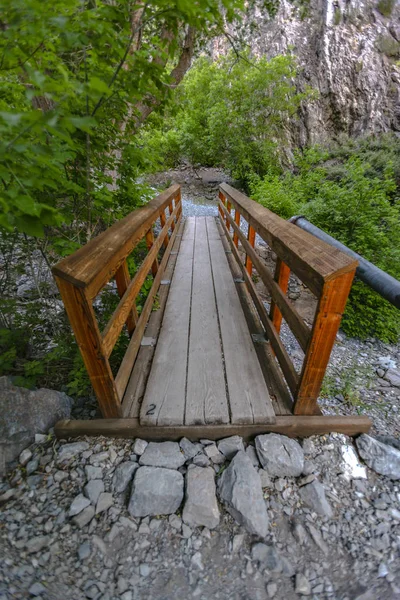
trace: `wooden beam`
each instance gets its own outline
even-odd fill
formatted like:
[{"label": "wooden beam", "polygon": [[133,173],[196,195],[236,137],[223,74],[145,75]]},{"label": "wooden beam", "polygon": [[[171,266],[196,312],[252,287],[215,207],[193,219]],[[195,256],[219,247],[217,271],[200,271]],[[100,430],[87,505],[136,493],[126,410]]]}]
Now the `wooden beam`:
[{"label": "wooden beam", "polygon": [[225,425],[175,426],[167,427],[155,426],[147,427],[141,426],[138,419],[123,418],[117,419],[73,420],[58,421],[55,427],[55,434],[60,439],[65,439],[87,435],[116,437],[131,439],[138,437],[149,441],[166,440],[172,440],[177,441],[184,437],[194,441],[204,438],[216,440],[233,435],[239,435],[248,441],[258,435],[273,432],[282,434],[291,437],[305,437],[313,435],[320,435],[335,432],[353,436],[369,432],[372,424],[370,419],[365,416],[277,416],[274,424]]},{"label": "wooden beam", "polygon": [[[277,258],[274,278],[282,292],[282,294],[286,297],[290,275],[290,269],[278,256]],[[271,299],[270,317],[277,332],[280,332],[282,320],[282,313],[277,304]],[[310,331],[308,329],[305,344],[300,343],[303,350],[306,351],[310,336]]]},{"label": "wooden beam", "polygon": [[[146,243],[148,251],[150,251],[154,244],[154,233],[152,227],[146,234]],[[158,270],[158,259],[156,258],[152,264],[151,268],[153,277],[155,277],[156,274]]]},{"label": "wooden beam", "polygon": [[[253,227],[249,224],[248,227],[248,244],[252,247],[254,248],[255,243],[255,239],[256,233]],[[252,276],[252,272],[253,264],[251,258],[249,254],[246,254],[246,258],[245,263],[246,269],[249,275]]]},{"label": "wooden beam", "polygon": [[[126,260],[125,260],[116,272],[115,277],[118,293],[120,298],[122,298],[127,290],[129,286],[130,282],[130,277],[128,267]],[[131,335],[135,328],[138,317],[136,306],[134,303],[129,311],[126,322],[129,334]]]}]

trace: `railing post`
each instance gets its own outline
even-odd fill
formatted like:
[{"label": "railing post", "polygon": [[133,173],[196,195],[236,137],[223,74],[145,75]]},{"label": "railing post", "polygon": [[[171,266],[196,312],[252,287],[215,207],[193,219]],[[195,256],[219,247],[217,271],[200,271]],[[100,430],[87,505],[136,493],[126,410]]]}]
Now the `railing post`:
[{"label": "railing post", "polygon": [[295,395],[294,415],[313,415],[317,407],[317,400],[330,356],[340,324],[355,273],[354,271],[340,275],[336,278],[324,284],[318,304],[313,326],[311,339],[304,360],[298,389]]},{"label": "railing post", "polygon": [[108,418],[117,418],[122,416],[121,403],[117,391],[113,375],[107,358],[103,350],[101,336],[91,302],[87,298],[84,289],[76,287],[67,281],[56,276],[55,278],[80,351],[92,385],[98,400],[103,417]]},{"label": "railing post", "polygon": [[[148,250],[150,250],[154,243],[154,233],[152,228],[150,228],[150,229],[146,234],[146,242]],[[158,266],[158,261],[156,258],[152,265],[151,269],[152,271],[153,277],[155,276],[158,270],[159,264]],[[171,228],[174,229],[174,227]]]},{"label": "railing post", "polygon": [[[287,292],[290,274],[290,268],[277,256],[274,279],[278,284],[284,294],[288,293]],[[270,317],[277,332],[279,334],[281,326],[282,319],[282,315],[279,309],[273,301],[271,301]]]},{"label": "railing post", "polygon": [[[224,205],[226,204],[226,198],[224,195],[220,190],[219,193],[219,198]],[[220,206],[218,208],[220,215],[221,220],[224,220],[224,214]]]},{"label": "railing post", "polygon": [[[173,210],[173,200],[172,198],[169,204],[169,217],[172,214]],[[171,226],[171,230],[173,233],[175,226],[175,224],[173,220]],[[154,241],[154,237],[153,235],[153,239]]]},{"label": "railing post", "polygon": [[[227,201],[226,208],[227,206],[227,210],[229,213],[230,216],[231,214],[231,202]],[[226,226],[229,233],[230,230],[230,224],[227,216],[226,219]]]},{"label": "railing post", "polygon": [[[248,240],[252,247],[254,247],[255,243],[255,237],[256,233],[253,227],[249,224],[248,227],[248,237],[247,235]],[[245,263],[246,269],[250,276],[252,275],[252,262],[249,256],[247,254]]]},{"label": "railing post", "polygon": [[[115,277],[118,293],[121,299],[125,293],[128,287],[130,280],[129,272],[126,260],[124,261],[116,272]],[[135,329],[138,318],[136,306],[133,306],[131,311],[126,322],[129,334],[131,335]]]},{"label": "railing post", "polygon": [[[163,210],[160,215],[160,220],[162,229],[164,227],[166,223],[166,219],[165,210]],[[163,242],[163,245],[165,249],[168,247],[169,239],[169,237],[168,232]]]},{"label": "railing post", "polygon": [[[234,219],[237,226],[240,227],[240,214],[238,210],[236,208],[235,210],[235,215]],[[238,235],[235,231],[233,237],[233,241],[236,247],[238,248]]]}]

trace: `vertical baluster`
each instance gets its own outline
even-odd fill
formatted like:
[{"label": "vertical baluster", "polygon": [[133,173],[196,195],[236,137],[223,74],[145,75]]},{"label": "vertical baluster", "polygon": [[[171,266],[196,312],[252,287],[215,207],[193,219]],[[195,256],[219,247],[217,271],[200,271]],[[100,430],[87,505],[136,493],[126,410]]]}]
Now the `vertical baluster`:
[{"label": "vertical baluster", "polygon": [[[152,227],[146,234],[146,242],[149,252],[154,243],[154,233]],[[158,270],[158,262],[157,257],[152,264],[151,270],[152,270],[153,277],[155,276]]]},{"label": "vertical baluster", "polygon": [[[219,198],[224,206],[226,202],[226,199],[222,191],[219,191]],[[225,219],[223,211],[221,207],[219,205],[218,209],[219,209],[220,217],[223,221]]]},{"label": "vertical baluster", "polygon": [[[226,215],[225,219],[228,232],[230,231],[230,223],[227,216]],[[228,201],[227,204],[227,209],[230,216],[231,214],[231,202]]]},{"label": "vertical baluster", "polygon": [[[164,227],[166,223],[166,219],[165,210],[160,214],[160,220],[162,228]],[[169,236],[167,231],[167,234],[165,238],[164,237],[163,245],[165,249],[168,247],[169,240]]]},{"label": "vertical baluster", "polygon": [[[255,243],[255,233],[256,233],[253,227],[249,224],[248,229],[248,237],[247,235],[248,240],[252,247],[254,247]],[[247,254],[245,263],[246,269],[250,276],[252,275],[252,262],[249,256]]]},{"label": "vertical baluster", "polygon": [[[124,294],[130,282],[130,277],[128,267],[126,260],[125,260],[116,272],[115,277],[118,293],[121,299]],[[137,310],[135,304],[129,314],[128,318],[126,322],[129,334],[131,335],[135,329],[138,318]]]},{"label": "vertical baluster", "polygon": [[[234,219],[237,226],[240,227],[240,214],[238,210],[236,208],[235,213],[235,217]],[[238,235],[235,231],[233,237],[233,241],[236,247],[238,247]]]},{"label": "vertical baluster", "polygon": [[[174,209],[173,206],[173,201],[172,198],[169,204],[169,216],[171,215]],[[171,231],[173,232],[175,227],[175,223],[173,220],[171,226]],[[176,207],[176,204],[175,205]]]},{"label": "vertical baluster", "polygon": [[[278,256],[276,263],[275,273],[274,278],[285,295],[287,293],[288,285],[290,274],[290,269]],[[279,333],[280,331],[282,319],[282,315],[279,309],[272,300],[271,302],[270,317],[277,332]]]}]

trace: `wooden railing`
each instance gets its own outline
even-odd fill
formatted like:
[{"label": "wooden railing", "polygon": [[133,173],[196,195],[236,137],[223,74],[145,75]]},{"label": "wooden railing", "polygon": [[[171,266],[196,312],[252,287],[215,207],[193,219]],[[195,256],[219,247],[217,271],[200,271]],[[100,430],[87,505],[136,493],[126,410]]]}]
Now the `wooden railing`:
[{"label": "wooden railing", "polygon": [[[229,241],[233,253],[239,265],[269,342],[281,369],[282,384],[285,379],[294,401],[293,414],[304,415],[319,414],[317,399],[357,266],[357,261],[342,252],[298,228],[226,184],[221,184],[219,195],[219,210],[222,226]],[[305,284],[318,300],[312,328],[308,327],[286,295],[291,270]],[[297,373],[279,335],[283,317],[305,354],[301,374]],[[277,256],[275,275],[271,273],[254,249],[256,232],[265,241]],[[252,279],[253,266],[270,294],[271,304],[269,313],[258,295]],[[248,223],[248,233],[246,238],[240,227],[242,217]],[[246,255],[244,263],[238,251],[239,239]]]},{"label": "wooden railing", "polygon": [[[122,417],[121,403],[142,338],[178,229],[182,213],[180,185],[173,185],[145,206],[136,210],[91,241],[72,255],[60,262],[52,269],[87,370],[104,417]],[[93,301],[103,288],[114,277],[120,301],[103,332],[99,328],[93,306]],[[109,357],[126,322],[130,337],[130,342],[115,379],[110,366]],[[130,278],[126,259],[142,238],[146,239],[148,253],[134,277]],[[152,286],[139,317],[136,308],[136,299],[150,271],[153,276]],[[162,229],[154,240],[153,225],[159,217]],[[164,251],[160,263],[158,256],[163,245]]]}]

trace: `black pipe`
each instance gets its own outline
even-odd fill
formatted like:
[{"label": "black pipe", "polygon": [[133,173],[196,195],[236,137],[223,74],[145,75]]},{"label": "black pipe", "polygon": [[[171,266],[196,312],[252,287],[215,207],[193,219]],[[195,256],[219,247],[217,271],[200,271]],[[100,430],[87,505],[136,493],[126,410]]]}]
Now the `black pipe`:
[{"label": "black pipe", "polygon": [[323,241],[334,246],[359,261],[359,265],[356,271],[357,276],[366,284],[377,292],[384,298],[396,307],[400,309],[400,281],[399,281],[338,241],[311,223],[304,216],[294,216],[288,220]]}]

